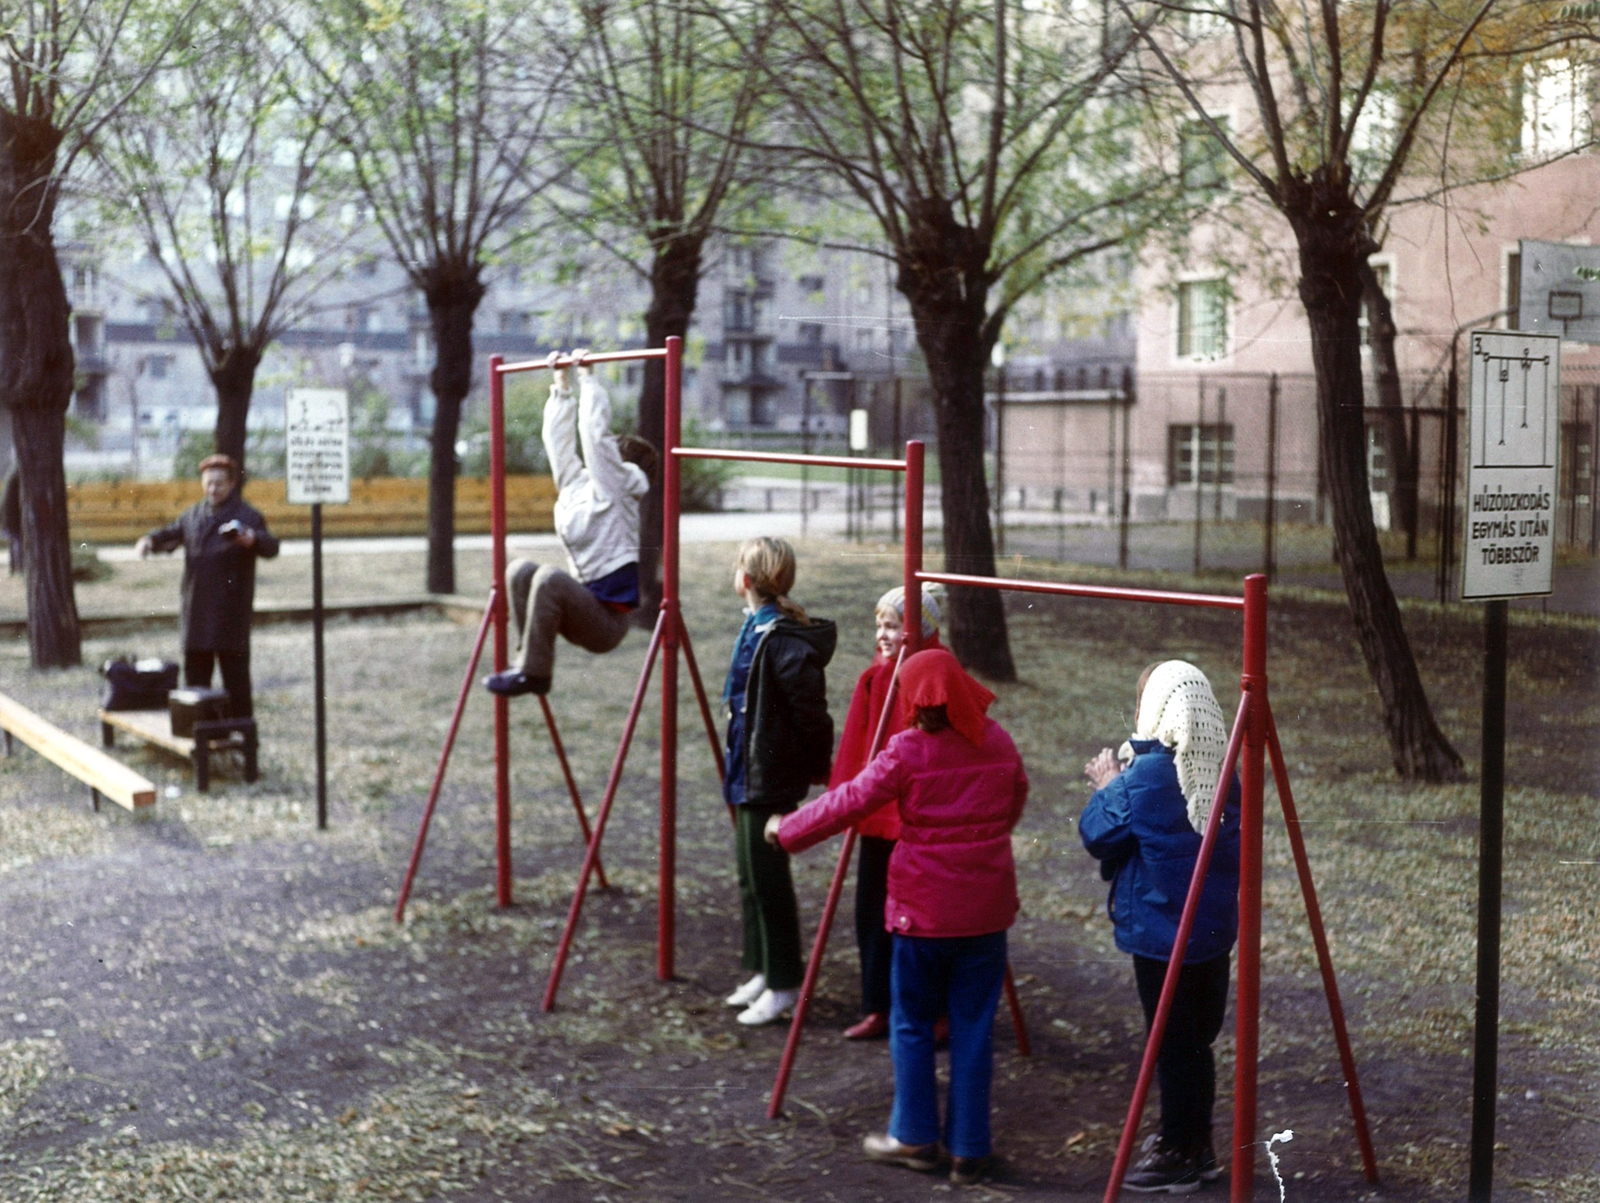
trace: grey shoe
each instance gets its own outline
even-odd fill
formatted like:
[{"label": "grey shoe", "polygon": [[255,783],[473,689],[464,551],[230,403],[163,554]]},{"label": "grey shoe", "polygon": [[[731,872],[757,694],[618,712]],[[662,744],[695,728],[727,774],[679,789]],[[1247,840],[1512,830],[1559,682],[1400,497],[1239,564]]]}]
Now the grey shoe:
[{"label": "grey shoe", "polygon": [[938,1169],[941,1163],[940,1148],[937,1142],[921,1145],[907,1145],[887,1134],[874,1134],[866,1135],[862,1143],[863,1152],[868,1159],[876,1162],[899,1165],[921,1172],[930,1172]]}]

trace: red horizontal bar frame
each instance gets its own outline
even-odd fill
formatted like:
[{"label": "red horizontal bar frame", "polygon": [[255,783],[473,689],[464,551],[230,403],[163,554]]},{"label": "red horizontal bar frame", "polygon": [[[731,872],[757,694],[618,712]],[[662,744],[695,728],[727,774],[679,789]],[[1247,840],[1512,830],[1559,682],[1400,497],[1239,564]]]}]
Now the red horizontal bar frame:
[{"label": "red horizontal bar frame", "polygon": [[672,455],[683,458],[709,459],[838,467],[901,472],[907,471],[905,460],[895,460],[731,450],[677,447],[672,450]]},{"label": "red horizontal bar frame", "polygon": [[516,373],[543,370],[553,367],[558,369],[599,363],[667,358],[666,348],[655,348],[630,351],[596,353],[584,356],[581,360],[566,356],[557,359],[553,365],[545,360],[492,364],[491,371],[502,375]]},{"label": "red horizontal bar frame", "polygon": [[917,579],[923,583],[938,583],[950,586],[974,587],[1139,602],[1217,608],[1243,611],[1246,603],[1242,597],[1074,584],[1069,583],[931,572],[918,572]]}]

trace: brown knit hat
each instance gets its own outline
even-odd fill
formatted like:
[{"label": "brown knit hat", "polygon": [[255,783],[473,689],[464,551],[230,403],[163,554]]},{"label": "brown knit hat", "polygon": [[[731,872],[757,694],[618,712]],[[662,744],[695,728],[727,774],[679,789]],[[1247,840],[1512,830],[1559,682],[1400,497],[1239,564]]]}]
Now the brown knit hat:
[{"label": "brown knit hat", "polygon": [[231,478],[236,482],[239,477],[239,470],[236,461],[229,455],[222,453],[215,453],[204,458],[198,466],[198,473],[202,474],[211,469],[222,469],[228,472]]}]

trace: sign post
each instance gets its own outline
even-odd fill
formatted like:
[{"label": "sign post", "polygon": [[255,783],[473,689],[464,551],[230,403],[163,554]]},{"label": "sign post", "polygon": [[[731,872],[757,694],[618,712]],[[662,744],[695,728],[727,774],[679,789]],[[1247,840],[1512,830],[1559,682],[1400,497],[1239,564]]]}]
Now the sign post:
[{"label": "sign post", "polygon": [[1461,599],[1485,601],[1485,652],[1482,743],[1477,981],[1468,1203],[1489,1203],[1492,1187],[1498,1045],[1508,598],[1550,594],[1559,435],[1560,336],[1525,332],[1480,330],[1471,334],[1468,419],[1469,437]]},{"label": "sign post", "polygon": [[322,556],[322,504],[348,504],[350,497],[348,400],[344,389],[290,388],[285,395],[287,501],[291,504],[309,504],[311,509],[317,822],[319,831],[327,828],[325,667]]}]

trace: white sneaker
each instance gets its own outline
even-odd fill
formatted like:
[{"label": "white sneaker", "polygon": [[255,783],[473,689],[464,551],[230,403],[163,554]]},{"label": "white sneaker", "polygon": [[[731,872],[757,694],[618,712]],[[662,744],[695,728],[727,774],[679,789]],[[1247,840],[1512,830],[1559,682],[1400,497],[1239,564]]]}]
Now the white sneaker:
[{"label": "white sneaker", "polygon": [[731,1007],[747,1008],[751,1004],[766,990],[765,976],[759,972],[725,998],[725,1004]]},{"label": "white sneaker", "polygon": [[737,1016],[737,1022],[747,1026],[761,1026],[782,1018],[790,1014],[799,996],[799,989],[777,990],[766,989],[749,1006]]}]

